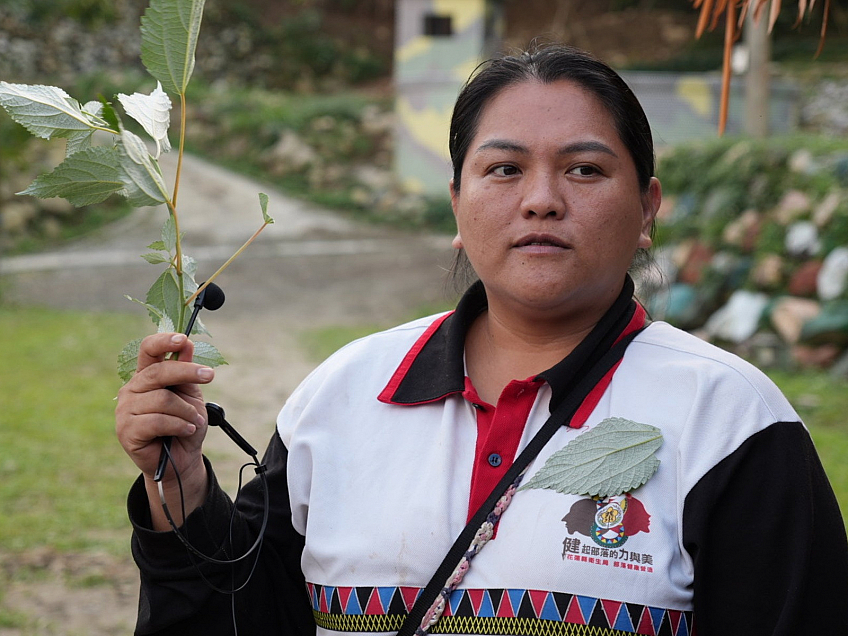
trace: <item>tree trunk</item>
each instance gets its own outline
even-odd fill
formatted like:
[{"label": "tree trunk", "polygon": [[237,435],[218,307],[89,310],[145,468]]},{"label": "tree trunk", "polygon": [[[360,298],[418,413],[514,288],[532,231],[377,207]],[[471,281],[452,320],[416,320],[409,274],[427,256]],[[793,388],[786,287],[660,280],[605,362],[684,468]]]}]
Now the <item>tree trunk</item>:
[{"label": "tree trunk", "polygon": [[753,18],[754,11],[749,10],[746,18],[745,29],[745,41],[749,56],[749,60],[745,84],[745,116],[744,125],[746,134],[753,137],[760,138],[766,137],[769,132],[769,106],[771,46],[767,15],[764,11],[761,19],[755,22]]}]

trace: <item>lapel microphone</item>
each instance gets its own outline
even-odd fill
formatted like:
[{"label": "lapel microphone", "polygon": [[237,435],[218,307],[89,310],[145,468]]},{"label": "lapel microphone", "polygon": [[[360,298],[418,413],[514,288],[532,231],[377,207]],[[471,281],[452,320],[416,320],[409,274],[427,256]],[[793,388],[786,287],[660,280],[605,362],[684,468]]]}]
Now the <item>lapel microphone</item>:
[{"label": "lapel microphone", "polygon": [[[225,295],[222,289],[217,285],[210,282],[201,292],[196,298],[193,305],[193,310],[184,333],[188,337],[191,333],[193,329],[199,313],[202,308],[214,311],[220,308],[224,303],[225,299]],[[163,437],[162,448],[157,469],[154,475],[154,481],[160,482],[164,475],[166,469],[172,441],[172,437]]]}]

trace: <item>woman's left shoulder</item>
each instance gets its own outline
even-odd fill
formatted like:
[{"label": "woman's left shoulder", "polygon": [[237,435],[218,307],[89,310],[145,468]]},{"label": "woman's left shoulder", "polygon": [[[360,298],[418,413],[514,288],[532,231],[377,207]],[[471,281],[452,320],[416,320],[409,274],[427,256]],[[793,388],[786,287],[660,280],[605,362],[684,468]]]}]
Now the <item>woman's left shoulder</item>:
[{"label": "woman's left shoulder", "polygon": [[797,415],[774,382],[761,370],[739,356],[664,322],[654,322],[639,334],[628,349],[625,361],[631,369],[650,376],[663,378],[682,391],[688,386],[700,391],[707,388],[714,397],[758,402],[771,411],[777,420],[797,420]]}]

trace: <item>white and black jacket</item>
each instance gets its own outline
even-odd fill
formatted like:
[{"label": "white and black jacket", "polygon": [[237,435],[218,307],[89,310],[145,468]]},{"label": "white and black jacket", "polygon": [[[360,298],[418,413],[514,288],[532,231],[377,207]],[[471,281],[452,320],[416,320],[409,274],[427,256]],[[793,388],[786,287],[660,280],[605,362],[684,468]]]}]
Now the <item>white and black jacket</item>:
[{"label": "white and black jacket", "polygon": [[[848,635],[848,550],[842,518],[806,428],[780,392],[764,375],[744,361],[664,323],[652,323],[634,338],[617,369],[600,384],[571,424],[558,431],[527,471],[527,479],[573,438],[607,418],[616,417],[657,426],[663,432],[659,469],[647,483],[617,500],[626,519],[612,534],[599,532],[593,515],[604,502],[537,489],[518,492],[500,522],[496,536],[480,553],[432,633],[752,636]],[[239,634],[393,633],[480,501],[583,373],[625,332],[641,325],[644,313],[632,299],[629,279],[617,302],[578,349],[546,373],[508,385],[496,406],[480,401],[464,372],[464,338],[468,327],[487,305],[482,285],[473,286],[453,313],[418,320],[349,344],[312,373],[286,402],[265,456],[271,493],[271,519],[258,563],[246,588],[234,597]],[[210,590],[180,543],[169,533],[151,532],[146,495],[139,481],[130,493],[129,508],[134,527],[133,552],[143,576],[137,634],[232,634],[230,599]],[[210,554],[238,555],[252,544],[263,512],[258,483],[246,486],[230,544],[228,538],[231,503],[213,478],[207,502],[190,516],[184,528],[195,545]],[[252,561],[240,569],[200,565],[204,577],[224,588],[244,580]]]}]

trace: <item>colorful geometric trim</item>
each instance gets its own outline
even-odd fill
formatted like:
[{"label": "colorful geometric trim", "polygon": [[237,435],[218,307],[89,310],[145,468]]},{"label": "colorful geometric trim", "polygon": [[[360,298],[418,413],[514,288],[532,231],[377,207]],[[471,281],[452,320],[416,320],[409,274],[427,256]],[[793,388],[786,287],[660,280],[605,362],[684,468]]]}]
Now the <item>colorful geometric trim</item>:
[{"label": "colorful geometric trim", "polygon": [[[451,594],[442,618],[429,632],[433,634],[463,634],[531,636],[623,636],[629,634],[648,636],[694,636],[693,613],[565,593],[515,589],[458,589]],[[309,583],[307,587],[317,625],[325,629],[343,632],[393,632],[399,629],[422,589],[411,587],[343,587],[323,586]]]}]

